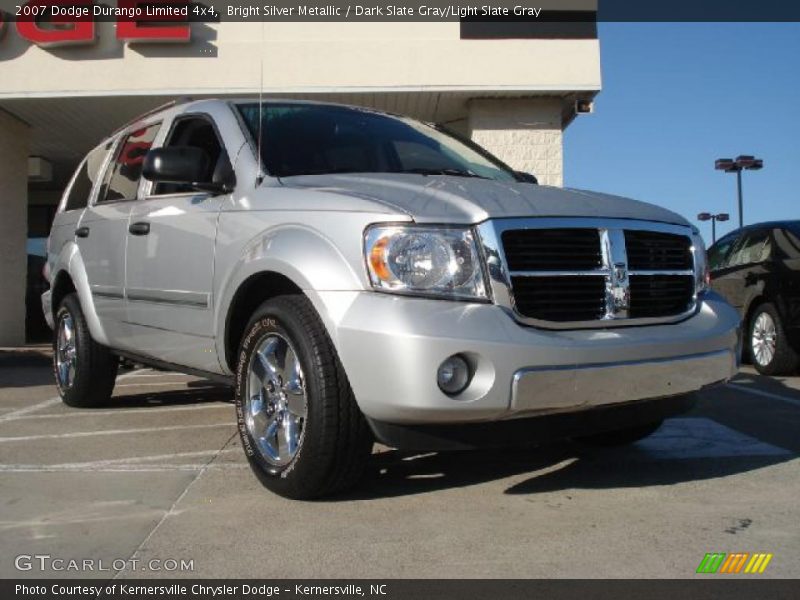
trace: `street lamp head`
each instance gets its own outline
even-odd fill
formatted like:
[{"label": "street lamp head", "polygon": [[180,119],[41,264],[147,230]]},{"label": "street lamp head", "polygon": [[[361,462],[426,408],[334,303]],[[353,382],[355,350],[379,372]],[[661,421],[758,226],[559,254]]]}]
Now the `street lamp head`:
[{"label": "street lamp head", "polygon": [[696,218],[700,221],[706,221],[711,220],[712,216],[711,214],[707,212],[702,212],[704,213],[699,213]]},{"label": "street lamp head", "polygon": [[757,159],[753,156],[749,155],[739,155],[735,160],[735,164],[739,169],[756,170],[763,168],[763,160]]},{"label": "street lamp head", "polygon": [[726,172],[734,172],[738,170],[737,162],[732,159],[728,158],[722,158],[715,161],[715,170],[720,170]]},{"label": "street lamp head", "polygon": [[716,220],[720,222],[724,222],[729,220],[729,214],[727,213],[721,213],[716,215]]}]

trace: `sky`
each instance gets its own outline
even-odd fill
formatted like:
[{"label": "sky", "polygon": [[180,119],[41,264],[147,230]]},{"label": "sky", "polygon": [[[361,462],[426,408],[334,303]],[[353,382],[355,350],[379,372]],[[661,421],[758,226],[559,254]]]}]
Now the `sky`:
[{"label": "sky", "polygon": [[738,227],[736,175],[713,170],[715,159],[749,153],[764,160],[764,170],[743,173],[744,224],[777,219],[800,219],[800,23],[599,23],[603,87],[595,102],[595,113],[578,116],[565,132],[564,148],[565,186],[620,194],[670,208],[696,223],[709,245],[711,241],[711,224],[696,221],[698,212],[729,213],[732,220],[717,225],[717,237]]}]

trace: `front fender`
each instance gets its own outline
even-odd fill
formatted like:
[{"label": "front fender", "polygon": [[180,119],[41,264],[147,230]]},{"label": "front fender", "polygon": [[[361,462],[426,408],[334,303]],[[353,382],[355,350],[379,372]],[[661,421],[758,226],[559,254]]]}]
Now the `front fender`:
[{"label": "front fender", "polygon": [[364,289],[365,274],[361,276],[332,241],[319,230],[300,224],[287,224],[268,229],[250,240],[243,248],[233,267],[218,272],[220,279],[217,285],[219,302],[215,306],[216,337],[217,351],[224,365],[227,318],[229,309],[237,291],[245,281],[254,275],[267,272],[277,273],[289,279],[308,296],[321,318],[336,345],[334,319],[320,292],[337,291],[359,291]]}]

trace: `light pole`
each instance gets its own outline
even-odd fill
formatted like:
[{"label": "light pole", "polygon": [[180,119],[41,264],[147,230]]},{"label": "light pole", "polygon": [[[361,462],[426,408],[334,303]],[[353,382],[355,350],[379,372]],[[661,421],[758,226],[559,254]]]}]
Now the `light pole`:
[{"label": "light pole", "polygon": [[724,158],[715,160],[715,169],[728,173],[737,173],[737,179],[738,204],[739,218],[739,228],[743,227],[743,206],[742,183],[742,170],[760,170],[763,166],[763,160],[749,155],[740,155],[735,159]]},{"label": "light pole", "polygon": [[705,212],[697,214],[697,219],[700,221],[712,221],[712,245],[716,240],[716,221],[724,222],[729,220],[729,213],[720,213],[715,215],[710,213]]}]

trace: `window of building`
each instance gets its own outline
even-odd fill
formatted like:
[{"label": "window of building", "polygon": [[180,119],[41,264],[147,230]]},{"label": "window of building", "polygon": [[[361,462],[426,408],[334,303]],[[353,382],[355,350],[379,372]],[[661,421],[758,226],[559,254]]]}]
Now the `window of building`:
[{"label": "window of building", "polygon": [[[181,146],[187,146],[202,149],[209,158],[208,170],[205,174],[204,181],[211,181],[221,156],[223,147],[213,126],[207,118],[192,116],[177,120],[166,142],[164,147]],[[185,184],[167,183],[157,183],[154,188],[152,194],[158,195],[196,192],[191,186]]]},{"label": "window of building", "polygon": [[160,123],[136,129],[129,134],[120,145],[114,160],[108,171],[104,184],[104,188],[98,198],[104,201],[132,200],[136,198],[144,157],[150,149],[160,127]]}]

